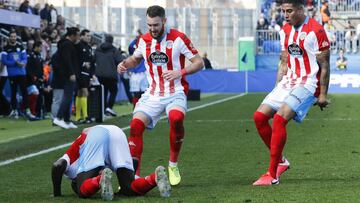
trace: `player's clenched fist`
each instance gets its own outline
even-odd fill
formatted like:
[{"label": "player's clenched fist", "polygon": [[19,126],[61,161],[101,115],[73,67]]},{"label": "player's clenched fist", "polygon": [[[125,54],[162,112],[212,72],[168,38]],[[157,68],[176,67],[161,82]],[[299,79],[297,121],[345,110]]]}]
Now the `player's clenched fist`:
[{"label": "player's clenched fist", "polygon": [[122,61],[122,62],[118,64],[117,68],[117,72],[121,74],[121,73],[125,73],[127,71],[127,67],[125,65],[125,61]]}]

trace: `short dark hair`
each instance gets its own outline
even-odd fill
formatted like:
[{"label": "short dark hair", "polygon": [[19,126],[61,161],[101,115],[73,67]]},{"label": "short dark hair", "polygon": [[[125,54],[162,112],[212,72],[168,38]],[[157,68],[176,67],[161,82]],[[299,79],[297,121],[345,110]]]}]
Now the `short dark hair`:
[{"label": "short dark hair", "polygon": [[146,12],[147,16],[152,17],[150,18],[159,17],[165,18],[165,9],[163,7],[156,5],[155,5],[148,7],[148,8]]},{"label": "short dark hair", "polygon": [[80,36],[84,36],[85,34],[91,32],[87,29],[83,29],[80,34]]},{"label": "short dark hair", "polygon": [[299,6],[305,6],[305,0],[282,0],[282,4],[289,3],[289,4],[293,4],[293,5],[298,7]]},{"label": "short dark hair", "polygon": [[11,34],[16,34],[17,36],[17,32],[15,31],[10,31],[9,34],[9,38]]},{"label": "short dark hair", "polygon": [[66,28],[67,32],[66,32],[65,36],[70,36],[77,35],[78,32],[79,34],[80,30],[76,27],[70,27]]},{"label": "short dark hair", "polygon": [[113,43],[114,38],[113,37],[111,34],[106,34],[105,37],[105,42],[112,43]]}]

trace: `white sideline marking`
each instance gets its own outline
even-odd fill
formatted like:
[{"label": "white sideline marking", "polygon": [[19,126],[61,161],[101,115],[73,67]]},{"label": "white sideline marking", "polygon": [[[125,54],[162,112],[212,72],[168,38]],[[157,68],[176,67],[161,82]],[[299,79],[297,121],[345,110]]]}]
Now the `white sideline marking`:
[{"label": "white sideline marking", "polygon": [[[44,154],[60,149],[70,146],[72,143],[73,142],[64,144],[54,147],[49,148],[35,153],[31,153],[27,155],[25,155],[12,159],[7,160],[0,162],[0,166],[3,166],[11,164],[11,163],[19,161],[37,156]],[[188,109],[187,113],[188,112],[203,108],[213,105],[228,101],[234,99],[247,95],[243,93],[238,95],[237,95],[222,99],[212,102],[195,107]],[[128,130],[130,127],[131,126],[127,126],[123,128],[120,129],[124,130]],[[163,119],[168,118],[165,116],[163,116],[159,119]]]}]

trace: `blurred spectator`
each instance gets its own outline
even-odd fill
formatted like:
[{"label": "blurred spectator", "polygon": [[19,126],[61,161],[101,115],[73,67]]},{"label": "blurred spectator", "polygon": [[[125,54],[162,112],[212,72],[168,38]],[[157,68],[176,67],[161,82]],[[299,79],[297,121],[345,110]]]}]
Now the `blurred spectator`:
[{"label": "blurred spectator", "polygon": [[92,121],[88,117],[88,110],[87,112],[88,104],[87,106],[88,91],[90,80],[93,76],[95,71],[94,68],[94,59],[92,49],[90,45],[91,38],[90,31],[85,29],[80,32],[80,42],[76,45],[79,58],[79,71],[77,81],[77,87],[78,89],[76,99],[76,113],[75,120],[79,123],[89,123]]},{"label": "blurred spectator", "polygon": [[53,29],[50,35],[50,39],[51,43],[58,43],[56,42],[60,41],[60,37],[59,33],[57,29]]},{"label": "blurred spectator", "polygon": [[[95,50],[95,59],[96,63],[95,74],[98,78],[100,83],[104,86],[105,108],[105,112],[113,116],[117,115],[113,108],[117,94],[118,90],[117,82],[118,83],[117,65],[124,59],[120,53],[113,45],[113,35],[105,35],[105,42],[100,45],[100,47]],[[108,99],[108,94],[110,91],[110,96]]]},{"label": "blurred spectator", "polygon": [[29,53],[28,58],[27,67],[26,65],[27,77],[27,82],[29,98],[29,106],[32,114],[37,116],[38,117],[43,118],[43,102],[44,104],[43,96],[43,92],[44,78],[43,69],[44,61],[41,56],[42,44],[42,42],[38,41],[34,43],[33,48]]},{"label": "blurred spectator", "polygon": [[54,28],[57,22],[57,16],[58,14],[56,9],[51,3],[50,8],[50,13],[51,21],[50,19],[49,24],[53,26]]},{"label": "blurred spectator", "polygon": [[[130,93],[131,91],[133,97],[132,100],[133,106],[135,109],[135,106],[138,101],[143,93],[144,93],[148,86],[148,84],[146,76],[146,68],[144,63],[144,59],[142,59],[142,60],[135,68],[131,69],[130,70]],[[129,54],[129,55],[133,55],[134,52],[137,47],[137,45],[138,41],[142,34],[141,30],[137,30],[137,35],[135,39],[130,43],[128,48]]]},{"label": "blurred spectator", "polygon": [[322,25],[327,24],[330,19],[331,14],[330,13],[328,4],[328,0],[323,0],[322,2],[322,6],[320,11],[322,18]]},{"label": "blurred spectator", "polygon": [[[10,105],[8,101],[4,95],[3,96],[3,91],[5,84],[7,80],[7,77],[8,75],[6,66],[3,64],[1,60],[0,61],[0,115],[6,116],[9,115],[11,110]],[[0,47],[0,60],[2,57],[3,52],[1,46]]]},{"label": "blurred spectator", "polygon": [[40,41],[42,42],[42,46],[41,55],[43,59],[47,62],[50,60],[51,46],[50,38],[45,32],[41,34],[41,38]]},{"label": "blurred spectator", "polygon": [[40,3],[39,3],[35,4],[35,6],[33,8],[33,14],[38,15],[40,15],[40,10],[41,8]]},{"label": "blurred spectator", "polygon": [[49,4],[47,3],[46,3],[44,8],[40,11],[40,16],[41,20],[46,20],[48,24],[49,23],[51,22],[51,17]]},{"label": "blurred spectator", "polygon": [[310,18],[314,18],[316,14],[317,10],[317,1],[315,0],[306,0],[307,16],[312,17]]},{"label": "blurred spectator", "polygon": [[213,69],[213,68],[210,61],[207,57],[207,53],[205,51],[202,58],[204,62],[205,69]]},{"label": "blurred spectator", "polygon": [[269,24],[268,20],[265,17],[263,13],[261,13],[258,20],[256,29],[259,30],[268,30]]},{"label": "blurred spectator", "polygon": [[50,85],[53,90],[51,109],[52,118],[54,119],[56,116],[60,107],[64,92],[64,83],[65,83],[63,79],[64,77],[64,70],[61,69],[59,53],[57,50],[52,56],[50,61],[50,65],[53,73],[52,78]]},{"label": "blurred spectator", "polygon": [[77,51],[75,45],[79,40],[80,36],[80,32],[78,28],[74,27],[69,27],[71,28],[67,28],[67,32],[64,39],[60,40],[58,44],[58,50],[60,66],[59,70],[63,71],[64,89],[64,94],[62,99],[61,104],[56,117],[53,121],[53,124],[57,125],[62,128],[66,129],[73,128],[77,128],[77,126],[73,124],[70,120],[70,114],[71,104],[75,86],[76,79],[76,75],[78,72],[78,60]]},{"label": "blurred spectator", "polygon": [[336,65],[336,69],[339,70],[347,70],[347,62],[348,62],[346,57],[344,56],[344,52],[341,48],[339,51],[339,57],[337,58]]},{"label": "blurred spectator", "polygon": [[357,52],[357,44],[358,36],[356,35],[356,31],[354,26],[352,25],[351,21],[348,21],[346,26],[345,29],[347,30],[345,34],[345,45],[346,53],[350,53],[352,48],[352,52],[355,53]]},{"label": "blurred spectator", "polygon": [[18,119],[19,114],[17,104],[18,104],[17,97],[17,90],[19,86],[24,104],[25,112],[26,116],[31,120],[37,118],[33,115],[32,115],[29,109],[29,104],[27,95],[28,95],[26,84],[26,69],[27,57],[26,50],[20,44],[16,42],[17,36],[16,32],[10,32],[9,39],[9,44],[4,47],[4,51],[2,55],[2,61],[7,67],[8,74],[10,82],[11,90],[11,105],[12,111],[9,116],[13,116]]},{"label": "blurred spectator", "polygon": [[[129,102],[132,103],[133,98],[132,94],[130,90],[130,76],[129,72],[124,72],[126,73],[120,74],[120,79],[123,84],[125,92]],[[124,59],[128,57],[129,56],[126,52],[121,49],[121,45],[118,50],[119,50],[120,53]]]},{"label": "blurred spectator", "polygon": [[[341,47],[342,43],[341,45],[340,42],[337,42],[335,32],[336,34],[336,30],[333,24],[332,25],[332,20],[329,20],[327,24],[324,25],[324,28],[326,32],[326,34],[331,44],[331,48],[335,48],[334,49],[333,51],[336,53],[337,52],[337,48],[335,47]],[[335,44],[338,43],[340,44]]]},{"label": "blurred spectator", "polygon": [[26,0],[22,2],[19,8],[19,11],[22,12],[29,14],[33,14],[33,10],[29,4],[29,2],[30,1]]}]

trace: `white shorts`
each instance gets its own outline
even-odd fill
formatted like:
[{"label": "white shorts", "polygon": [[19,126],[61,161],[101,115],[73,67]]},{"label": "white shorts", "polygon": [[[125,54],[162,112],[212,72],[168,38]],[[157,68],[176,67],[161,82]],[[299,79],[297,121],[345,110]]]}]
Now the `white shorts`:
[{"label": "white shorts", "polygon": [[277,86],[273,91],[268,94],[262,103],[268,105],[273,109],[277,111],[278,111],[280,107],[284,104],[285,104],[289,105],[292,110],[296,113],[294,120],[300,123],[301,123],[306,116],[311,106],[317,101],[317,97],[314,97],[313,93],[303,87],[297,87],[293,89],[285,89],[281,87]]},{"label": "white shorts", "polygon": [[130,77],[130,92],[143,92],[149,87],[145,72],[141,72],[139,73],[132,73]]},{"label": "white shorts", "polygon": [[86,172],[96,168],[100,166],[106,166],[110,168],[115,171],[119,168],[126,168],[134,171],[133,164],[126,136],[122,130],[116,126],[112,125],[100,125],[92,127],[87,133],[87,136],[84,143],[80,147],[80,156],[78,160],[78,167],[77,174],[82,172]]},{"label": "white shorts", "polygon": [[182,92],[180,92],[168,97],[161,97],[144,94],[142,96],[136,105],[133,114],[136,114],[137,112],[141,112],[143,113],[149,118],[150,122],[148,126],[145,126],[149,129],[150,129],[154,128],[156,124],[159,120],[163,112],[166,111],[166,114],[168,114],[170,109],[176,106],[182,108],[186,113],[187,109],[187,99],[186,95]]}]

